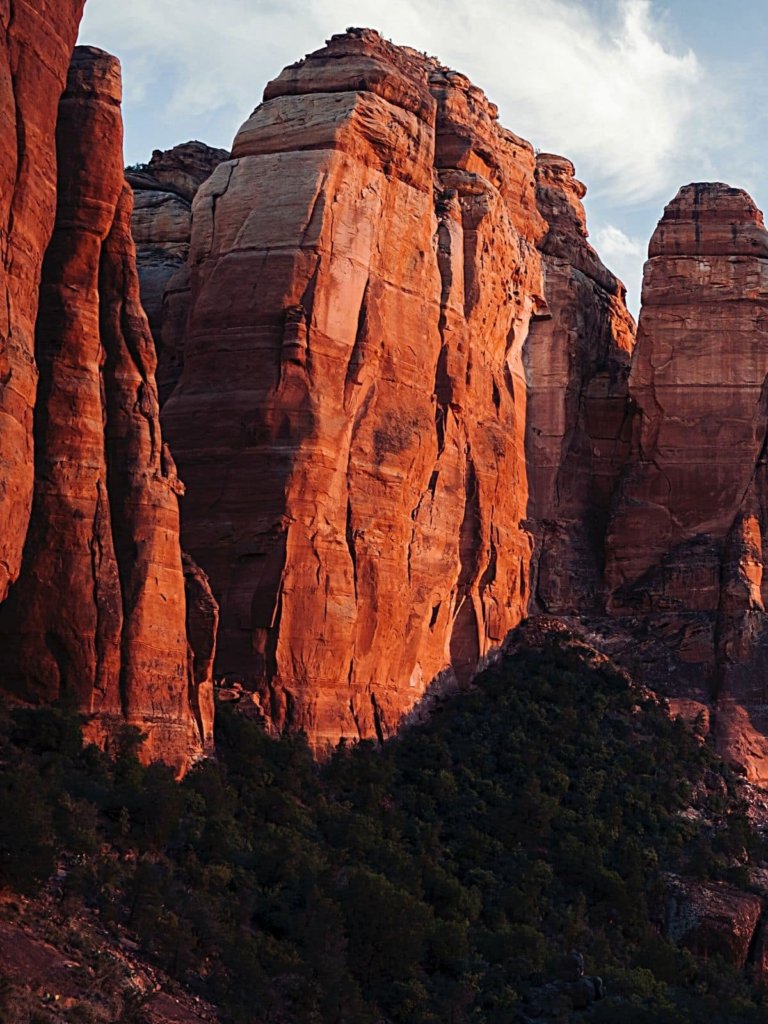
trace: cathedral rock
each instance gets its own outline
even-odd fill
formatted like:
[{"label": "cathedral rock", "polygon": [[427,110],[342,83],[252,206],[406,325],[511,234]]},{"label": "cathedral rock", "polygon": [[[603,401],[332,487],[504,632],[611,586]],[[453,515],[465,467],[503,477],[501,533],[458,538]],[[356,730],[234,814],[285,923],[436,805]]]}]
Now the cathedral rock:
[{"label": "cathedral rock", "polygon": [[712,733],[721,751],[754,781],[768,784],[768,681],[766,429],[768,422],[768,232],[747,193],[720,183],[687,185],[667,207],[650,244],[637,337],[621,285],[588,242],[581,184],[567,158],[541,153],[499,124],[495,106],[462,75],[369,29],[351,29],[279,75],[236,137],[231,154],[194,142],[155,154],[147,165],[122,172],[119,64],[102,51],[78,47],[65,82],[82,3],[20,3],[3,9],[2,286],[7,294],[0,320],[0,685],[23,701],[76,700],[91,737],[107,745],[125,723],[147,734],[144,753],[184,768],[211,746],[213,675],[243,684],[274,728],[303,729],[321,755],[343,738],[385,738],[431,694],[462,685],[525,616],[559,616]]},{"label": "cathedral rock", "polygon": [[766,420],[763,269],[767,242],[761,216],[744,192],[721,185],[688,185],[668,208],[650,245],[637,347],[623,288],[587,241],[582,186],[567,158],[540,153],[498,124],[495,107],[463,76],[370,30],[353,29],[280,74],[236,137],[231,158],[221,163],[194,199],[190,256],[171,325],[182,376],[164,408],[164,426],[188,488],[183,517],[184,543],[209,574],[222,609],[217,672],[259,692],[263,711],[275,725],[305,729],[318,751],[342,737],[384,737],[435,686],[467,682],[476,666],[526,614],[557,614],[584,630],[691,718],[700,713],[724,752],[753,778],[762,780],[768,718],[762,704],[766,670],[762,584],[763,457]]}]

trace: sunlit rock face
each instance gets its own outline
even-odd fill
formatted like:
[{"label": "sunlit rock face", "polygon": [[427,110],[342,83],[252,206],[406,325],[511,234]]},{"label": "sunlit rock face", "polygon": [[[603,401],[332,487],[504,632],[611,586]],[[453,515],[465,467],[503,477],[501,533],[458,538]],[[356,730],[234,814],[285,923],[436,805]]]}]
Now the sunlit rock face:
[{"label": "sunlit rock face", "polygon": [[609,613],[641,630],[648,647],[647,676],[687,714],[706,713],[722,750],[757,781],[768,782],[768,717],[765,694],[768,644],[763,576],[767,502],[765,459],[768,356],[768,238],[760,212],[746,193],[718,182],[685,186],[667,207],[652,239],[644,276],[642,307],[629,385],[635,416],[635,435],[628,467],[618,490],[606,545],[606,579]]},{"label": "sunlit rock face", "polygon": [[194,200],[190,264],[191,302],[180,381],[164,409],[164,426],[188,489],[184,507],[184,543],[211,577],[221,608],[218,671],[260,690],[267,715],[279,726],[302,727],[319,750],[343,737],[386,736],[440,674],[467,680],[481,657],[526,613],[532,538],[525,525],[528,497],[524,442],[526,397],[522,350],[532,319],[545,313],[539,243],[547,228],[536,205],[535,160],[531,146],[498,125],[495,107],[467,79],[414,51],[393,46],[370,30],[351,30],[279,75],[234,141],[232,159],[220,165]]},{"label": "sunlit rock face", "polygon": [[[134,197],[123,176],[120,65],[114,57],[90,47],[75,48],[57,121],[58,180],[55,228],[44,259],[35,336],[35,355],[40,378],[34,413],[34,497],[20,575],[0,613],[0,676],[3,686],[27,701],[48,702],[66,696],[86,716],[88,737],[108,746],[126,724],[138,727],[146,736],[141,755],[165,760],[182,771],[211,744],[212,687],[209,646],[213,644],[216,608],[206,600],[204,576],[189,565],[187,600],[179,537],[178,495],[183,490],[160,432],[153,341],[141,306],[130,223]],[[187,617],[194,625],[192,643],[187,636]],[[200,620],[207,615],[208,640]]]},{"label": "sunlit rock face", "polygon": [[42,260],[53,228],[56,205],[56,160],[55,131],[58,103],[63,90],[85,0],[44,0],[34,3],[27,0],[0,0],[0,251],[0,484],[0,603],[20,571],[22,550],[29,520],[33,487],[33,413],[37,384],[37,371],[34,358],[34,338]]}]

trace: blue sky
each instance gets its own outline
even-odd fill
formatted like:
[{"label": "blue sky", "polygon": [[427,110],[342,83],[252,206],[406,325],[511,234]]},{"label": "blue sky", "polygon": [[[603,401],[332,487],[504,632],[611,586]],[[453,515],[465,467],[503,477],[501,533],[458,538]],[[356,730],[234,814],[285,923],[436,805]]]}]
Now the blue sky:
[{"label": "blue sky", "polygon": [[371,25],[396,42],[422,49],[470,76],[499,105],[501,122],[542,149],[570,156],[588,189],[587,206],[591,239],[609,267],[626,281],[632,310],[637,311],[641,273],[648,240],[664,206],[681,185],[696,180],[720,180],[748,189],[762,209],[768,201],[767,64],[768,2],[762,0],[536,0],[259,0],[87,0],[80,40],[113,52],[123,61],[126,162],[146,161],[153,150],[194,138],[228,148],[237,129],[260,99],[265,84],[283,68],[349,25]]}]

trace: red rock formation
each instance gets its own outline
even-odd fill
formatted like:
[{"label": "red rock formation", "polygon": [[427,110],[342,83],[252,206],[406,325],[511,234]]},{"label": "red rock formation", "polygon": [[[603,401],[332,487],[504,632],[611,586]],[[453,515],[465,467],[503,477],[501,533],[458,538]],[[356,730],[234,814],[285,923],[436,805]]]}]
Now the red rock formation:
[{"label": "red rock formation", "polygon": [[763,574],[766,521],[765,447],[768,358],[768,238],[760,213],[745,192],[720,184],[687,185],[668,206],[651,242],[644,278],[642,309],[629,389],[638,412],[637,434],[630,466],[621,483],[607,542],[607,578],[610,612],[632,631],[651,635],[655,650],[646,669],[647,678],[688,714],[710,710],[721,749],[757,781],[768,782],[768,716],[764,688],[768,654]]},{"label": "red rock formation", "polygon": [[0,0],[0,261],[0,532],[0,601],[5,599],[10,584],[17,578],[32,500],[33,476],[32,415],[38,379],[34,359],[34,331],[42,259],[52,231],[56,206],[56,169],[54,135],[58,102],[65,85],[67,70],[85,0]]},{"label": "red rock formation", "polygon": [[209,573],[222,606],[218,669],[263,690],[274,722],[304,727],[317,748],[346,736],[385,735],[445,669],[466,680],[476,663],[526,611],[531,538],[521,524],[528,499],[524,456],[525,386],[521,354],[530,319],[542,307],[540,261],[535,246],[545,227],[536,207],[532,147],[497,125],[496,109],[467,79],[410,50],[394,47],[369,30],[352,30],[278,76],[236,138],[232,160],[221,165],[196,197],[191,256],[192,305],[181,381],[164,409],[164,424],[186,482],[185,544]]},{"label": "red rock formation", "polygon": [[[21,574],[0,614],[0,655],[3,683],[27,699],[52,700],[67,692],[91,718],[88,735],[105,743],[125,722],[147,733],[144,756],[162,758],[183,769],[209,743],[212,712],[211,679],[204,674],[211,657],[201,639],[199,659],[189,650],[186,627],[187,607],[179,541],[178,496],[182,489],[159,429],[154,346],[140,302],[130,222],[133,194],[123,178],[120,67],[116,59],[90,47],[76,48],[60,109],[56,135],[59,159],[57,224],[45,258],[35,345],[41,380],[35,414],[35,495]],[[203,577],[193,574],[196,606],[203,607]]]},{"label": "red rock formation", "polygon": [[613,492],[629,451],[631,421],[627,410],[627,379],[635,325],[626,307],[624,286],[606,269],[588,242],[583,199],[586,189],[575,177],[572,163],[561,157],[541,153],[536,165],[538,207],[549,228],[540,246],[543,256],[546,298],[551,318],[533,323],[524,350],[528,389],[526,449],[530,491],[529,516],[537,541],[534,599],[541,610],[562,614],[600,610],[601,604],[604,540]]},{"label": "red rock formation", "polygon": [[162,404],[175,385],[180,374],[180,354],[175,341],[183,336],[189,297],[189,274],[186,264],[191,236],[192,202],[200,186],[220,163],[229,158],[227,151],[210,147],[201,142],[191,141],[165,151],[155,150],[149,163],[143,169],[129,168],[126,176],[134,191],[135,201],[132,223],[132,231],[137,250],[137,260],[142,301],[158,350],[158,385]]},{"label": "red rock formation", "polygon": [[[218,165],[229,158],[230,154],[227,150],[211,147],[197,140],[179,144],[168,150],[154,150],[149,162],[137,171],[127,173],[127,178],[134,189],[140,191],[148,188],[155,191],[164,190],[169,194],[176,195],[191,203],[201,186],[210,176]],[[137,223],[134,210],[133,225]]]}]

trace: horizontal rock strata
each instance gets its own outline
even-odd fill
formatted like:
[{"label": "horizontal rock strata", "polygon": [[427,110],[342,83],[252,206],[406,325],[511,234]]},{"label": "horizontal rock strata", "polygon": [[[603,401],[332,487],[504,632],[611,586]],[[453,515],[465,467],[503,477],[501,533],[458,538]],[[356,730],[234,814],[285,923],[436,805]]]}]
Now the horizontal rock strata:
[{"label": "horizontal rock strata", "polygon": [[760,213],[746,193],[718,182],[685,186],[666,209],[650,244],[644,277],[642,307],[629,384],[630,395],[636,411],[635,439],[628,467],[618,490],[606,545],[606,578],[609,612],[633,633],[649,636],[654,650],[644,670],[650,682],[673,699],[673,706],[692,716],[700,712],[710,721],[722,749],[755,780],[768,782],[768,707],[765,696],[768,644],[763,576],[766,517],[765,448],[768,405],[768,236]]},{"label": "horizontal rock strata", "polygon": [[201,142],[191,141],[165,151],[155,150],[148,164],[127,169],[126,177],[134,192],[134,209],[132,219],[132,232],[136,247],[141,298],[158,350],[158,384],[161,402],[171,393],[180,373],[176,340],[183,331],[188,303],[189,283],[187,264],[191,234],[192,202],[200,186],[229,155],[227,151],[210,147]]}]

